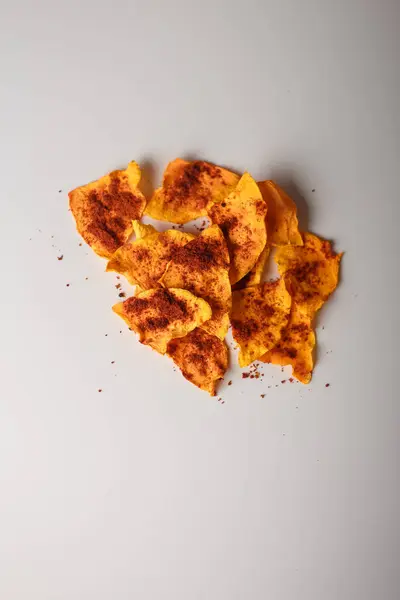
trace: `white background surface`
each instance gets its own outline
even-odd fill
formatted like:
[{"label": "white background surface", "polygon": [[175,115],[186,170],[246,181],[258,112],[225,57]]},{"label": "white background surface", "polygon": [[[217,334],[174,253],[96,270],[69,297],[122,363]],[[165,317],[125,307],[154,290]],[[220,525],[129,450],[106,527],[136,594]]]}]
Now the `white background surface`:
[{"label": "white background surface", "polygon": [[[299,0],[170,2],[24,2],[5,3],[0,10],[1,296],[0,500],[0,597],[4,600],[356,600],[396,600],[399,596],[399,428],[398,349],[400,120],[399,115],[399,3],[395,0]],[[345,250],[341,285],[320,316],[317,329],[319,354],[312,386],[279,383],[290,372],[266,366],[264,383],[233,377],[234,385],[222,388],[223,406],[186,382],[168,360],[143,347],[109,309],[117,298],[115,274],[104,274],[104,263],[80,241],[67,206],[67,191],[134,159],[149,164],[159,176],[168,159],[185,155],[198,156],[262,178],[272,177],[303,196],[308,207],[308,227]]]}]

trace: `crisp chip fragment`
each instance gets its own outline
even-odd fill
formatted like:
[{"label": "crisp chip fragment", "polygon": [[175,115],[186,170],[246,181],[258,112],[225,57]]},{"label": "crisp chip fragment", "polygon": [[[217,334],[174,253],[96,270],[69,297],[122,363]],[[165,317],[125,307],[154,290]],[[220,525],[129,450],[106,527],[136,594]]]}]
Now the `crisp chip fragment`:
[{"label": "crisp chip fragment", "polygon": [[273,181],[268,180],[258,183],[262,196],[267,205],[268,210],[267,215],[267,229],[268,243],[273,246],[292,245],[302,245],[303,241],[298,228],[297,208],[294,202],[287,193]]},{"label": "crisp chip fragment", "polygon": [[130,162],[125,170],[114,171],[98,180],[75,189],[69,193],[70,207],[76,222],[77,230],[97,254],[109,259],[115,251],[126,242],[132,232],[132,219],[139,219],[144,211],[146,202],[145,198],[138,188],[141,174],[140,169],[136,162]]},{"label": "crisp chip fragment", "polygon": [[200,325],[211,317],[211,309],[207,302],[195,296],[186,290],[158,288],[144,291],[124,301],[113,306],[113,310],[125,320],[131,329],[138,333],[140,342],[150,346],[161,354],[165,354],[168,342],[172,339],[182,337]]},{"label": "crisp chip fragment", "polygon": [[241,178],[236,187],[222,202],[209,204],[209,216],[213,223],[217,223],[226,235],[231,258],[230,279],[232,285],[241,279],[252,269],[265,246],[267,241],[265,218],[267,211],[267,206],[256,183],[249,173],[245,173]]},{"label": "crisp chip fragment", "polygon": [[146,208],[146,214],[158,220],[182,224],[199,217],[207,215],[207,203],[212,202],[217,202],[221,200],[236,186],[239,176],[221,167],[202,161],[188,161],[178,158],[168,164],[163,176],[163,185],[155,191]]},{"label": "crisp chip fragment", "polygon": [[232,296],[232,305],[231,320],[233,337],[240,349],[239,356],[239,366],[245,367],[258,359],[275,346],[281,337],[282,332],[287,325],[289,317],[291,304],[291,298],[286,289],[283,278],[275,281],[265,283],[234,292]]},{"label": "crisp chip fragment", "polygon": [[270,246],[265,246],[253,268],[240,280],[231,288],[234,290],[239,290],[260,284],[262,279],[263,275],[269,256],[270,252]]},{"label": "crisp chip fragment", "polygon": [[330,242],[322,239],[310,233],[303,234],[304,246],[285,246],[277,249],[275,257],[279,272],[284,279],[287,288],[293,299],[300,309],[312,318],[315,313],[329,297],[338,284],[339,266],[342,254],[334,254]]},{"label": "crisp chip fragment", "polygon": [[168,344],[167,353],[181,370],[184,377],[199,388],[206,391],[213,397],[216,393],[216,386],[219,380],[223,377],[228,365],[228,351],[225,342],[220,340],[217,336],[211,335],[202,329],[197,328],[187,335],[178,339],[171,340]]},{"label": "crisp chip fragment", "polygon": [[229,255],[227,247],[222,231],[217,225],[213,225],[202,232],[194,239],[176,250],[163,275],[160,280],[161,285],[168,287],[187,289],[197,296],[206,300],[211,306],[213,313],[213,318],[201,327],[223,339],[227,332],[229,325],[229,319],[228,314],[231,307],[231,289],[228,272],[229,266]]},{"label": "crisp chip fragment", "polygon": [[302,312],[297,305],[293,301],[290,315],[289,322],[280,339],[274,348],[260,358],[264,362],[282,366],[291,365],[293,370],[293,376],[306,385],[311,379],[313,367],[313,351],[315,344],[315,336],[312,326],[310,317]]},{"label": "crisp chip fragment", "polygon": [[133,226],[137,237],[135,241],[125,244],[115,252],[107,265],[106,271],[114,271],[123,274],[131,284],[140,286],[143,290],[160,287],[159,280],[177,249],[182,247],[190,241],[194,239],[194,235],[176,230],[168,230],[161,233],[156,231],[152,226],[144,225],[134,222]]}]

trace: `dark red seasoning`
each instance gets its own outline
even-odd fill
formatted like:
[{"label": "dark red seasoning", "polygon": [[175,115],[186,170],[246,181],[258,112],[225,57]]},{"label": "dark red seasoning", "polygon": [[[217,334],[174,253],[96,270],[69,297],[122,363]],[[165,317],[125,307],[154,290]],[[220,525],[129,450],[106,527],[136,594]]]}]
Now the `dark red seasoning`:
[{"label": "dark red seasoning", "polygon": [[115,285],[116,289],[117,289],[121,288],[121,284],[120,283]]},{"label": "dark red seasoning", "polygon": [[247,379],[250,375],[250,373],[242,373],[242,377],[243,379]]},{"label": "dark red seasoning", "polygon": [[68,283],[67,282],[66,287],[69,287],[71,285]]},{"label": "dark red seasoning", "polygon": [[290,377],[289,380],[290,383],[294,383],[294,378],[292,377]]},{"label": "dark red seasoning", "polygon": [[286,380],[282,380],[281,383],[284,384],[286,383]]},{"label": "dark red seasoning", "polygon": [[111,361],[111,364],[115,364],[115,361]]},{"label": "dark red seasoning", "polygon": [[231,379],[228,383],[228,386],[232,385],[232,381]]},{"label": "dark red seasoning", "polygon": [[102,393],[102,389],[98,389],[99,394],[101,391]]},{"label": "dark red seasoning", "polygon": [[330,387],[330,383],[326,383],[325,386],[326,388]]},{"label": "dark red seasoning", "polygon": [[63,255],[62,255],[58,257],[57,256],[57,260],[61,261],[62,259],[63,261]]},{"label": "dark red seasoning", "polygon": [[260,397],[263,398],[265,397],[265,394],[261,394]]},{"label": "dark red seasoning", "polygon": [[126,294],[124,292],[120,292],[119,295],[120,298],[122,298],[126,297]]}]

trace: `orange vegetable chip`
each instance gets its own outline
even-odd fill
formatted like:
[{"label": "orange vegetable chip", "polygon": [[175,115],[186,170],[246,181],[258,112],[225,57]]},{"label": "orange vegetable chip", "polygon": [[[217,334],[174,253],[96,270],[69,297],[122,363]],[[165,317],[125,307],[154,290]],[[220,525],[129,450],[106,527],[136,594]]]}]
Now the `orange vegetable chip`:
[{"label": "orange vegetable chip", "polygon": [[210,201],[217,202],[221,200],[235,187],[239,177],[235,174],[221,167],[202,161],[189,162],[178,158],[168,164],[163,179],[163,185],[155,191],[146,208],[146,214],[158,220],[182,224],[199,217],[207,215],[207,205]]},{"label": "orange vegetable chip", "polygon": [[233,336],[240,348],[239,359],[239,366],[245,367],[258,359],[275,346],[281,337],[283,331],[287,325],[289,318],[291,303],[291,297],[287,291],[283,279],[265,283],[234,292],[232,296],[233,300],[231,318]]},{"label": "orange vegetable chip", "polygon": [[310,233],[305,233],[303,237],[304,241],[304,246],[285,246],[277,249],[275,257],[279,271],[285,281],[286,286],[293,299],[301,310],[312,318],[315,313],[329,297],[338,284],[339,266],[342,254],[335,254],[332,250],[331,244]]},{"label": "orange vegetable chip", "polygon": [[267,219],[267,227],[268,243],[273,246],[292,245],[302,245],[303,241],[298,228],[297,209],[293,200],[277,184],[272,181],[265,181],[257,183],[268,208]]},{"label": "orange vegetable chip", "polygon": [[223,377],[228,365],[228,351],[225,342],[201,329],[197,328],[184,337],[170,341],[167,348],[167,353],[181,370],[184,377],[199,388],[208,392],[213,397],[216,393],[216,386],[218,381]]},{"label": "orange vegetable chip", "polygon": [[209,205],[209,216],[213,223],[218,223],[226,235],[231,256],[230,279],[232,285],[241,279],[252,269],[265,246],[267,238],[265,220],[267,208],[257,184],[249,174],[245,173],[238,183],[236,189],[232,192],[221,202]]},{"label": "orange vegetable chip", "polygon": [[158,288],[144,291],[124,301],[113,306],[113,310],[125,320],[131,329],[138,333],[141,343],[149,345],[154,349],[162,354],[166,352],[168,342],[172,339],[182,337],[200,325],[211,317],[211,308],[203,299],[197,298],[187,290]]},{"label": "orange vegetable chip", "polygon": [[256,285],[260,284],[262,279],[263,274],[269,257],[270,251],[270,247],[266,245],[253,268],[240,280],[231,288],[234,290],[239,290]]},{"label": "orange vegetable chip", "polygon": [[260,358],[264,362],[284,366],[291,365],[293,369],[293,376],[306,385],[311,379],[313,367],[313,351],[315,344],[315,335],[311,325],[311,319],[299,309],[297,305],[293,302],[288,324],[276,346]]},{"label": "orange vegetable chip", "polygon": [[162,233],[158,232],[151,226],[134,222],[133,224],[137,237],[135,241],[125,244],[115,252],[107,265],[106,271],[114,271],[123,274],[131,284],[140,286],[144,290],[160,287],[159,280],[177,249],[182,247],[190,241],[194,239],[194,235],[176,230],[168,230]]},{"label": "orange vegetable chip", "polygon": [[108,259],[117,249],[126,242],[132,231],[132,219],[140,218],[144,210],[146,202],[145,198],[138,188],[141,175],[139,167],[136,162],[130,162],[126,170],[114,171],[98,180],[75,189],[69,193],[70,207],[76,221],[77,230],[97,254]]},{"label": "orange vegetable chip", "polygon": [[229,319],[228,314],[231,307],[231,289],[228,272],[229,266],[229,255],[226,243],[221,230],[217,225],[213,225],[202,232],[194,239],[175,251],[173,257],[160,281],[162,286],[187,289],[197,296],[206,300],[211,306],[213,313],[213,319],[201,326],[210,333],[214,334],[223,339],[227,332],[229,325]]}]

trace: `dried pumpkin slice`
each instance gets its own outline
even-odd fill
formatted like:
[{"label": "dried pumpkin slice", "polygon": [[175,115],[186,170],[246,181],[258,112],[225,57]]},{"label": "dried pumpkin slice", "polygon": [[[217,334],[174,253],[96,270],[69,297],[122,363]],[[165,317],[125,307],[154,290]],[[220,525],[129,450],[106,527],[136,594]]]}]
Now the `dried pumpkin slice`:
[{"label": "dried pumpkin slice", "polygon": [[202,161],[188,161],[178,158],[168,164],[163,177],[163,185],[155,191],[146,208],[146,214],[156,219],[179,224],[183,224],[191,220],[207,215],[207,206],[209,202],[217,202],[221,200],[236,186],[239,176],[227,169]]},{"label": "dried pumpkin slice", "polygon": [[211,309],[207,302],[195,296],[186,290],[158,288],[144,291],[124,301],[113,306],[113,310],[125,320],[129,327],[139,334],[140,342],[150,346],[161,354],[166,352],[168,342],[172,339],[182,337],[200,325],[211,317]]},{"label": "dried pumpkin slice", "polygon": [[218,382],[225,374],[228,364],[228,350],[225,342],[220,340],[217,336],[211,335],[202,329],[197,328],[184,337],[171,340],[168,344],[167,353],[181,370],[184,377],[189,381],[201,389],[206,391],[213,397],[216,393],[216,386]]},{"label": "dried pumpkin slice", "polygon": [[276,345],[281,337],[283,331],[287,325],[289,318],[291,303],[291,297],[287,291],[283,279],[275,280],[234,292],[232,296],[232,306],[231,319],[233,338],[240,348],[239,357],[239,365],[244,368],[262,356]]},{"label": "dried pumpkin slice", "polygon": [[231,259],[230,274],[230,281],[232,285],[241,279],[253,268],[265,246],[267,240],[265,219],[267,208],[260,191],[256,183],[249,173],[245,173],[241,178],[236,187],[222,202],[209,204],[209,216],[212,221],[220,226],[226,236]]},{"label": "dried pumpkin slice", "polygon": [[145,198],[138,188],[141,175],[140,169],[136,162],[131,162],[125,170],[114,171],[98,180],[70,191],[69,198],[71,211],[75,219],[78,232],[97,254],[106,258],[110,258],[116,250],[126,242],[132,232],[132,219],[139,219],[144,211],[146,202]]}]

